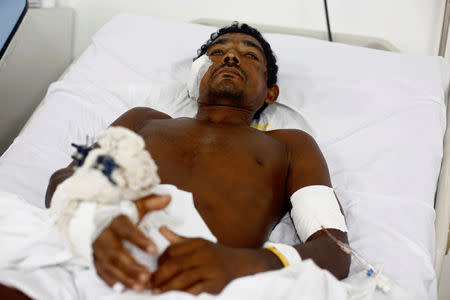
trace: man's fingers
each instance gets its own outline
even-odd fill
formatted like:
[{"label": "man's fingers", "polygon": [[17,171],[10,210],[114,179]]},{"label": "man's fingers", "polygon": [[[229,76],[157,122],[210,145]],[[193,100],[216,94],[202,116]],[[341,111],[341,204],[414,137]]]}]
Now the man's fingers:
[{"label": "man's fingers", "polygon": [[160,233],[172,244],[176,244],[184,241],[188,239],[175,233],[169,229],[165,226],[161,226],[159,229]]},{"label": "man's fingers", "polygon": [[[113,236],[108,238],[110,231],[104,232],[104,237],[94,244],[94,260],[98,275],[107,274],[101,277],[109,284],[113,284],[117,281],[121,281],[121,278],[117,278],[107,270],[105,270],[105,265],[111,265],[115,268],[119,269],[123,273],[128,276],[130,280],[134,281],[134,284],[145,285],[149,282],[151,275],[149,270],[144,266],[137,263],[134,259],[123,247],[119,240],[116,244],[117,237]],[[109,244],[105,242],[109,240]]]},{"label": "man's fingers", "polygon": [[116,218],[111,222],[110,227],[114,232],[118,236],[122,239],[124,239],[128,241],[151,254],[157,254],[157,249],[155,243],[149,238],[135,225],[131,221],[128,217],[123,215]]},{"label": "man's fingers", "polygon": [[195,268],[198,263],[192,256],[180,256],[167,261],[163,264],[158,266],[158,268],[152,275],[151,281],[153,287],[158,287],[169,281],[178,274],[185,271],[190,269]]},{"label": "man's fingers", "polygon": [[103,264],[98,262],[96,259],[94,262],[97,273],[99,276],[100,277],[111,287],[117,282],[116,278],[115,278],[108,272],[107,272],[103,266]]},{"label": "man's fingers", "polygon": [[99,274],[106,282],[106,278],[108,279],[107,283],[111,286],[118,281],[125,285],[127,287],[134,290],[139,291],[144,289],[144,285],[138,283],[127,275],[123,271],[111,264],[103,263],[99,263],[96,270],[101,271],[101,276],[99,272]]},{"label": "man's fingers", "polygon": [[148,212],[156,210],[160,210],[164,208],[169,204],[171,199],[170,195],[150,195],[150,196],[136,200],[135,203],[139,212],[139,219],[142,219]]},{"label": "man's fingers", "polygon": [[211,285],[210,281],[201,281],[194,284],[194,285],[186,289],[185,288],[185,292],[195,295],[198,295],[202,293],[202,292],[206,292],[213,293],[213,291],[211,291]]},{"label": "man's fingers", "polygon": [[136,281],[136,283],[144,285],[149,281],[151,275],[149,270],[144,266],[136,262],[134,258],[124,249],[120,251],[116,250],[113,254],[111,254],[109,258],[109,262],[114,265],[125,273],[131,278]]},{"label": "man's fingers", "polygon": [[153,242],[142,233],[137,226],[132,223],[128,217],[122,215],[114,219],[111,223],[99,236],[94,242],[93,247],[95,264],[98,274],[107,284],[111,286],[118,282],[122,283],[127,287],[138,291],[142,291],[149,284],[151,275],[150,271],[144,266],[139,264],[135,260],[126,250],[122,245],[122,241],[126,240],[146,251],[156,253],[156,247]]},{"label": "man's fingers", "polygon": [[194,239],[187,239],[186,241],[174,244],[172,244],[159,256],[158,261],[158,265],[163,265],[166,261],[179,256],[185,256],[191,254],[199,248],[204,246],[209,242],[200,238]]},{"label": "man's fingers", "polygon": [[183,272],[179,273],[175,276],[161,285],[157,286],[155,292],[157,293],[161,293],[172,290],[177,290],[182,291],[192,286],[196,283],[205,279],[205,275],[206,269],[194,268],[195,269],[190,269]]}]

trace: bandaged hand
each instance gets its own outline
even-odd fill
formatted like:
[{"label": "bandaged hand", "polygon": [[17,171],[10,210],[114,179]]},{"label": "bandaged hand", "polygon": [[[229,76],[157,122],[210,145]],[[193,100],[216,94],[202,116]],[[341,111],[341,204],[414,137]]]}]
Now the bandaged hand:
[{"label": "bandaged hand", "polygon": [[[123,241],[125,240],[135,245],[144,251],[150,254],[157,254],[157,249],[155,243],[150,239],[125,215],[120,215],[113,219],[109,225],[99,235],[92,245],[94,258],[94,264],[98,275],[111,287],[117,283],[121,283],[126,287],[137,291],[141,291],[148,287],[151,276],[150,271],[144,266],[138,263],[123,246]],[[135,201],[138,211],[140,220],[149,212],[165,208],[170,203],[170,196],[166,195],[162,196],[156,195],[152,195]]]},{"label": "bandaged hand", "polygon": [[264,249],[245,249],[229,247],[200,238],[188,238],[180,236],[163,226],[159,229],[161,233],[171,244],[158,259],[158,269],[152,274],[150,282],[153,293],[157,294],[173,290],[182,291],[197,295],[203,292],[214,294],[219,294],[227,284],[236,278],[279,268],[283,266],[276,257],[268,251]]}]

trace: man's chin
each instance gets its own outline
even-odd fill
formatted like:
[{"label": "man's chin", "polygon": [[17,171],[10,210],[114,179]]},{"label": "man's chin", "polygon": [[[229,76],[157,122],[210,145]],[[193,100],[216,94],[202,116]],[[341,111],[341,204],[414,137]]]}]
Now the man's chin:
[{"label": "man's chin", "polygon": [[210,94],[212,97],[221,98],[241,99],[243,95],[243,89],[237,86],[234,82],[230,81],[222,81],[221,83],[217,85],[210,88]]}]

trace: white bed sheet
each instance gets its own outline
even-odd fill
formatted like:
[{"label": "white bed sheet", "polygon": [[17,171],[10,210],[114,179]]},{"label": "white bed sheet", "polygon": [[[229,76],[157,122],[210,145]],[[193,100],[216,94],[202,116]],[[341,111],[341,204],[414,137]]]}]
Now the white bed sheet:
[{"label": "white bed sheet", "polygon": [[[328,163],[333,184],[345,212],[351,245],[374,264],[384,264],[386,273],[400,285],[415,293],[418,298],[436,299],[436,278],[433,267],[434,255],[434,198],[442,154],[442,146],[445,127],[445,97],[448,86],[448,74],[444,61],[436,57],[410,56],[331,43],[288,35],[266,34],[279,60],[280,105],[274,106],[263,115],[261,124],[269,123],[269,128],[295,127],[305,129],[315,137]],[[94,36],[93,43],[70,69],[64,78],[51,86],[42,106],[35,114],[26,128],[0,160],[0,190],[16,193],[34,205],[43,207],[45,190],[51,173],[69,163],[72,151],[70,142],[84,142],[86,135],[94,136],[122,113],[134,106],[150,106],[175,116],[188,116],[193,114],[196,105],[184,98],[184,81],[196,49],[207,39],[214,28],[147,17],[123,15],[113,19]],[[279,238],[292,242],[294,239],[287,228]],[[285,120],[286,113],[299,119]],[[352,273],[357,269],[352,263]]]}]

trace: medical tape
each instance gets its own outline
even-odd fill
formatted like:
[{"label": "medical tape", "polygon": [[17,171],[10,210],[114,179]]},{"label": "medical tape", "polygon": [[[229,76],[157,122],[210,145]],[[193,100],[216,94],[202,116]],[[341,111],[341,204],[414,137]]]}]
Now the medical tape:
[{"label": "medical tape", "polygon": [[278,243],[266,242],[263,247],[268,250],[275,254],[282,263],[284,267],[297,264],[302,260],[299,253],[298,252],[294,247],[286,244]]},{"label": "medical tape", "polygon": [[198,58],[192,63],[189,77],[187,83],[188,96],[193,100],[197,100],[199,96],[200,84],[204,76],[212,64],[212,62],[206,54],[205,54]]},{"label": "medical tape", "polygon": [[322,185],[310,185],[302,188],[296,191],[291,197],[292,210],[291,211],[291,216],[297,232],[300,238],[304,242],[306,242],[308,238],[316,232],[321,230],[322,226],[328,229],[337,229],[343,232],[347,232],[347,227],[345,221],[345,219],[340,210],[337,199],[332,188]]}]

